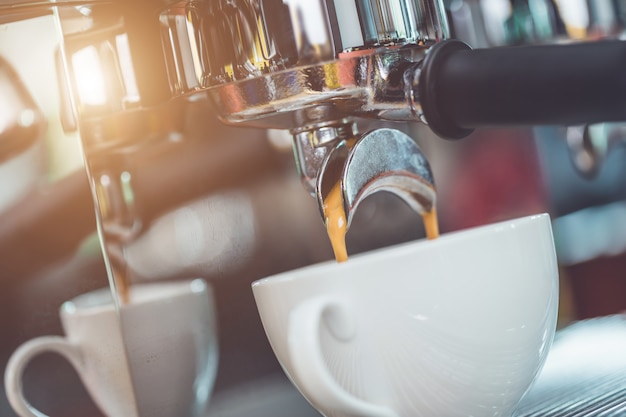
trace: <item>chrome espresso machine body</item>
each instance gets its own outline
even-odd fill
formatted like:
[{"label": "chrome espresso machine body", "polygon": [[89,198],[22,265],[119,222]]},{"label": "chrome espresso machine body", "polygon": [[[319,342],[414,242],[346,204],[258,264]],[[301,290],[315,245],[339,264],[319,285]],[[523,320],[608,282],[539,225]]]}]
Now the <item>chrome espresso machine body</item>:
[{"label": "chrome espresso machine body", "polygon": [[[304,185],[321,203],[329,188],[342,177],[349,222],[353,210],[363,197],[380,188],[395,192],[418,211],[428,210],[434,200],[432,175],[420,151],[409,137],[394,130],[365,134],[350,155],[340,146],[331,158],[330,153],[343,141],[361,136],[355,125],[354,117],[406,121],[421,117],[406,88],[407,67],[421,60],[429,46],[449,36],[443,2],[395,1],[391,2],[275,1],[211,1],[207,2],[134,2],[128,5],[96,4],[92,7],[93,25],[99,25],[98,15],[110,8],[122,12],[119,23],[127,28],[131,60],[137,80],[143,80],[148,72],[149,84],[138,83],[137,97],[122,94],[114,99],[112,112],[155,105],[152,100],[190,101],[208,97],[222,122],[234,125],[288,130],[293,136],[296,162]],[[64,33],[66,62],[89,45],[96,46],[101,58],[116,66],[117,78],[107,78],[107,91],[129,92],[119,49],[107,47],[119,28],[111,27],[101,31],[113,30],[108,39],[98,38],[100,31]],[[103,112],[100,105],[93,106],[81,98],[79,93],[76,102],[79,116],[88,119]],[[368,173],[356,164],[351,170],[352,160],[367,159],[373,154],[382,155],[379,166],[372,165]],[[347,161],[344,173],[336,172],[341,166],[339,159]],[[71,79],[78,79],[71,63],[68,70]],[[381,150],[380,135],[387,143]],[[83,138],[87,144],[99,139]],[[397,142],[398,152],[390,143]],[[87,126],[85,132],[97,130]],[[331,173],[324,179],[328,166]],[[399,181],[389,181],[391,175]]]},{"label": "chrome espresso machine body", "polygon": [[[73,68],[75,56],[94,46],[98,57],[112,69],[105,90],[118,94],[104,106],[85,101],[79,91],[73,95],[80,119],[84,119],[83,140],[87,148],[102,139],[90,135],[92,121],[103,115],[129,110],[146,109],[173,101],[193,101],[192,97],[208,97],[221,120],[232,125],[285,129],[292,133],[295,158],[304,185],[320,204],[331,187],[340,180],[348,219],[363,198],[380,189],[396,193],[418,212],[427,211],[434,202],[434,185],[430,168],[411,138],[394,130],[361,133],[356,128],[354,118],[410,122],[423,121],[439,136],[454,138],[466,137],[475,127],[553,124],[575,125],[585,123],[623,121],[624,115],[621,67],[625,50],[621,42],[475,50],[457,41],[441,42],[450,36],[443,1],[342,2],[338,1],[263,1],[158,2],[108,3],[88,5],[91,28],[74,30],[60,14],[70,83],[80,79],[80,70]],[[338,144],[349,139],[359,139],[359,145],[348,150]],[[119,48],[119,36],[127,37],[129,50]]]}]

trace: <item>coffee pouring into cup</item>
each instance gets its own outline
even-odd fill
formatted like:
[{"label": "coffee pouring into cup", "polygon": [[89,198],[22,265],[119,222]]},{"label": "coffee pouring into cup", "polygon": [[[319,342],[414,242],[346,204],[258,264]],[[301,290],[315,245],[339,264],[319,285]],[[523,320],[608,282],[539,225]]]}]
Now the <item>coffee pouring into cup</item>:
[{"label": "coffee pouring into cup", "polygon": [[[217,0],[202,2],[148,1],[123,3],[123,19],[96,2],[86,5],[81,16],[106,16],[65,38],[65,57],[69,80],[79,75],[79,59],[72,55],[86,51],[112,65],[130,61],[140,83],[130,90],[128,68],[117,68],[105,82],[118,83],[107,90],[120,94],[119,102],[94,105],[75,93],[77,117],[81,120],[87,152],[104,150],[110,141],[115,147],[126,139],[106,135],[138,133],[126,127],[149,130],[150,140],[180,122],[185,111],[209,97],[223,122],[237,125],[288,129],[292,135],[298,169],[308,191],[319,200],[321,213],[332,184],[340,183],[339,207],[345,211],[347,229],[360,200],[371,193],[384,190],[398,193],[420,214],[432,212],[435,204],[434,182],[418,147],[408,142],[413,139],[394,129],[379,129],[363,133],[354,128],[356,117],[425,122],[440,136],[459,137],[487,124],[568,123],[623,119],[620,89],[622,42],[608,42],[604,45],[564,45],[517,50],[512,49],[472,51],[459,42],[445,40],[449,37],[442,0],[416,1],[361,2],[296,0],[236,1]],[[134,170],[123,166],[112,174],[105,165],[106,181],[94,181],[101,202],[118,187],[127,193],[112,201],[104,218],[120,238],[118,254],[126,255],[123,248],[141,232],[136,217],[142,202],[127,197],[135,184]],[[128,22],[156,31],[140,37]],[[111,109],[113,122],[127,121],[110,130],[104,121]],[[553,65],[561,65],[554,72],[573,72],[573,77],[554,78]],[[164,55],[153,61],[142,60],[155,50]],[[152,41],[151,48],[137,48],[138,39]],[[597,59],[586,62],[579,57],[593,52]],[[410,144],[397,154],[391,149],[398,144]],[[174,142],[181,134],[173,128],[175,134],[163,136]],[[128,266],[122,258],[116,273]],[[121,48],[125,36],[131,40],[125,49]],[[129,145],[140,147],[143,137]],[[151,75],[160,82],[151,84]],[[105,42],[99,36],[112,36]]]}]

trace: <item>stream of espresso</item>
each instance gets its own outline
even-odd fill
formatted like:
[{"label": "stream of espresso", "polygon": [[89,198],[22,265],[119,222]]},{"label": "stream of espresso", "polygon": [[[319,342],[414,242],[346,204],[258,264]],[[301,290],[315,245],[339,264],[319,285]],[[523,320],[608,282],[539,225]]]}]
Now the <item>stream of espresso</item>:
[{"label": "stream of espresso", "polygon": [[343,200],[341,191],[340,182],[337,182],[332,189],[324,201],[324,209],[325,223],[335,258],[339,262],[347,261],[348,257],[345,239],[347,231],[347,220],[343,204]]},{"label": "stream of espresso", "polygon": [[436,239],[439,235],[439,231],[437,213],[436,208],[434,204],[430,211],[426,212],[422,214],[422,220],[425,228],[426,236],[429,240]]},{"label": "stream of espresso", "polygon": [[[333,251],[337,262],[344,262],[348,260],[348,256],[345,238],[347,231],[347,220],[343,204],[340,182],[337,182],[324,200],[324,214],[326,227]],[[426,233],[427,239],[436,239],[439,235],[438,220],[435,205],[431,210],[422,214],[422,218]]]}]

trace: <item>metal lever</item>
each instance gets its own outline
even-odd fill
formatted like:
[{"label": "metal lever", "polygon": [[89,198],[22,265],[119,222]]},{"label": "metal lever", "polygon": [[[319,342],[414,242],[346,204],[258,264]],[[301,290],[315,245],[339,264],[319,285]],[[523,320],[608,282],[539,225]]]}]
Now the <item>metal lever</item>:
[{"label": "metal lever", "polygon": [[396,129],[380,128],[362,135],[353,146],[349,146],[349,141],[343,140],[329,152],[322,165],[318,177],[316,188],[316,197],[323,218],[324,200],[334,185],[340,180],[348,228],[358,206],[367,196],[380,191],[390,192],[400,197],[416,212],[421,215],[431,210],[435,204],[436,194],[433,176],[428,162],[418,145],[411,137]]}]

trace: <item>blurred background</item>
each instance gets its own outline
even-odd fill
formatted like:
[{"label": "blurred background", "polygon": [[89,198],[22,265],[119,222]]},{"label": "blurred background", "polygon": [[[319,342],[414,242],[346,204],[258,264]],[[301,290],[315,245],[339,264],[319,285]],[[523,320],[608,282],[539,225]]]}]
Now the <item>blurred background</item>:
[{"label": "blurred background", "polygon": [[[290,134],[280,131],[225,126],[219,122],[210,104],[201,100],[181,107],[166,108],[161,115],[176,125],[175,134],[155,130],[157,138],[139,144],[122,156],[143,168],[133,175],[134,209],[142,215],[141,235],[124,249],[132,254],[132,268],[138,282],[144,277],[182,278],[203,277],[214,287],[218,304],[220,362],[211,415],[269,415],[316,414],[289,386],[266,340],[249,286],[257,278],[333,258],[315,200],[302,188],[293,159]],[[62,33],[81,32],[81,7],[72,7],[61,29],[49,7],[12,9],[9,1],[0,3],[0,370],[18,345],[39,335],[62,334],[57,311],[62,302],[84,292],[110,285],[96,230],[96,212],[84,164],[81,140],[60,65]],[[543,211],[552,216],[561,274],[560,327],[577,320],[622,312],[626,306],[626,129],[619,124],[584,126],[479,130],[463,141],[451,142],[438,138],[423,124],[391,124],[415,137],[431,163],[437,187],[440,228],[442,233]],[[513,45],[621,38],[626,16],[626,1],[610,0],[473,0],[453,0],[445,2],[453,36],[476,48]],[[347,237],[350,254],[424,237],[422,221],[395,196],[376,193],[360,209]],[[24,382],[31,402],[52,416],[100,416],[68,363],[53,355],[42,355],[29,366]],[[0,389],[0,416],[14,416]],[[383,122],[358,121],[363,130]]]}]

